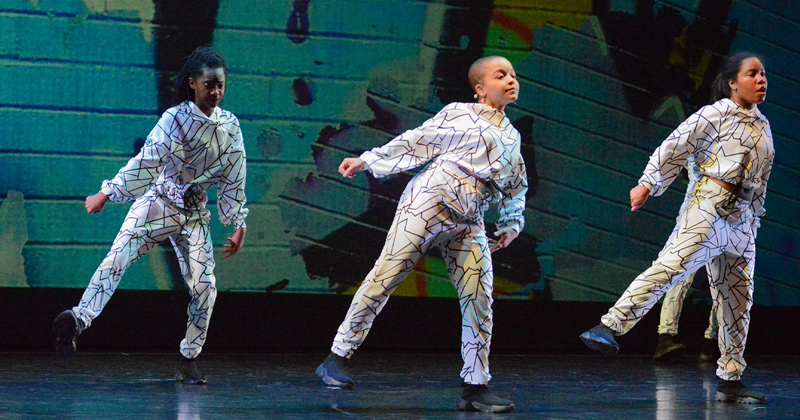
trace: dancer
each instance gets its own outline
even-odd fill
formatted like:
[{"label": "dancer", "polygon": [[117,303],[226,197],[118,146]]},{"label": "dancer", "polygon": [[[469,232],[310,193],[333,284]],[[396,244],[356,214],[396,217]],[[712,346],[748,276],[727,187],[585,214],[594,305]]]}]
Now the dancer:
[{"label": "dancer", "polygon": [[[658,362],[671,360],[683,354],[686,346],[676,341],[679,321],[684,301],[693,281],[695,273],[691,274],[666,292],[663,299],[658,330],[658,343],[653,359]],[[717,325],[715,312],[719,306],[713,304],[709,319],[709,325],[705,332],[699,358],[703,362],[708,362],[712,360],[717,346]],[[697,181],[702,177],[695,165],[693,158],[689,157],[686,164],[689,180],[685,197],[679,212],[681,216],[691,199],[691,194]],[[681,225],[679,216],[667,244],[671,243]],[[666,247],[659,254],[663,253]]]},{"label": "dancer", "polygon": [[756,229],[760,226],[759,218],[763,215],[767,183],[774,158],[773,141],[768,121],[756,106],[766,98],[767,81],[763,64],[759,58],[750,53],[737,53],[727,58],[713,85],[716,102],[703,107],[681,124],[652,155],[642,177],[630,193],[632,211],[639,209],[650,195],[658,196],[665,191],[691,156],[702,175],[691,192],[691,199],[680,217],[680,227],[650,268],[635,279],[612,308],[601,319],[601,324],[582,334],[581,338],[587,346],[610,356],[620,349],[613,336],[627,333],[653,306],[668,289],[707,263],[712,297],[722,309],[716,314],[719,327],[718,341],[721,354],[716,372],[719,380],[715,397],[720,401],[746,403],[766,403],[766,396],[745,387],[739,380],[746,365],[743,357],[752,303]]},{"label": "dancer", "polygon": [[189,317],[186,335],[180,344],[181,361],[176,379],[182,383],[205,384],[207,380],[197,367],[195,360],[202,350],[216,296],[213,249],[210,234],[207,190],[217,185],[219,218],[223,225],[233,224],[236,229],[221,252],[224,259],[234,255],[243,247],[246,231],[245,219],[247,215],[245,192],[246,162],[244,146],[238,120],[233,114],[218,107],[226,93],[227,67],[224,58],[210,47],[200,47],[189,56],[176,81],[180,103],[164,112],[139,153],[126,164],[113,179],[104,181],[99,193],[86,198],[87,213],[100,213],[106,201],[125,202],[135,199],[109,252],[96,271],[77,306],[58,315],[54,323],[57,349],[66,356],[76,352],[76,339],[104,309],[130,264],[153,249],[159,242],[169,238],[176,250],[183,278],[190,290]]},{"label": "dancer", "polygon": [[[695,272],[670,289],[664,296],[660,316],[660,322],[657,329],[658,335],[658,344],[653,359],[658,362],[665,362],[682,355],[685,350],[685,345],[677,341],[678,327],[679,321],[686,296],[693,282]],[[699,362],[709,362],[713,360],[718,347],[718,328],[716,311],[720,308],[714,300],[711,308],[708,326],[704,333],[699,356]]]},{"label": "dancer", "polygon": [[[490,379],[488,359],[492,327],[492,301],[493,279],[491,252],[508,246],[523,229],[527,179],[524,163],[520,153],[520,136],[504,113],[505,106],[518,98],[519,85],[513,66],[502,56],[480,58],[470,68],[468,76],[479,103],[451,103],[417,129],[407,131],[383,146],[363,153],[359,158],[345,158],[338,169],[342,176],[352,178],[358,171],[369,170],[376,178],[426,165],[410,182],[402,195],[382,253],[356,293],[347,314],[334,339],[330,354],[318,368],[317,373],[327,385],[352,389],[353,381],[345,372],[345,363],[366,338],[373,321],[391,294],[414,267],[422,254],[434,246],[441,251],[459,298],[462,316],[462,356],[464,364],[461,373],[463,391],[459,406],[464,411],[503,412],[513,410],[513,403],[494,394],[487,386]],[[494,240],[487,239],[483,215],[489,204],[497,202],[500,215]]]},{"label": "dancer", "polygon": [[[686,348],[684,344],[677,341],[678,325],[685,299],[694,279],[695,273],[693,273],[670,289],[664,296],[660,316],[660,322],[657,329],[658,335],[658,343],[653,359],[658,362],[665,362],[682,355]],[[704,333],[698,360],[702,362],[710,362],[715,359],[718,351],[718,328],[716,311],[720,308],[714,300],[710,311],[708,326]]]}]

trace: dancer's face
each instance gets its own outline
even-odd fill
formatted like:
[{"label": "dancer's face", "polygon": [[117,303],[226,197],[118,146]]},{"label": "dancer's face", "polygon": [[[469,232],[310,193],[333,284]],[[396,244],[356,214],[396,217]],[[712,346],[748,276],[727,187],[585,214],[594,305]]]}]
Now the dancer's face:
[{"label": "dancer's face", "polygon": [[762,103],[766,100],[767,86],[767,78],[765,72],[765,68],[758,58],[754,57],[750,57],[741,62],[736,81],[729,81],[731,92],[731,100],[747,108],[751,108],[753,105]]},{"label": "dancer's face", "polygon": [[220,67],[211,69],[204,66],[202,74],[189,79],[189,84],[195,93],[195,103],[201,111],[210,116],[215,108],[222,100],[225,94],[226,80],[224,69]]},{"label": "dancer's face", "polygon": [[502,111],[506,105],[517,100],[519,93],[519,85],[514,68],[508,60],[504,58],[496,58],[484,64],[482,82],[474,87],[481,100],[481,102]]}]

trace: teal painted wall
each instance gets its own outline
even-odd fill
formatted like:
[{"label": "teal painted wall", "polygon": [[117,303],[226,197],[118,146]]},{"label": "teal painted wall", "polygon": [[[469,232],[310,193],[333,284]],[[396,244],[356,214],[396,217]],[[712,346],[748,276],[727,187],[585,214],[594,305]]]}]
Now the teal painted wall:
[{"label": "teal painted wall", "polygon": [[[497,290],[505,298],[611,302],[653,259],[671,230],[686,185],[683,179],[637,214],[629,212],[628,195],[651,153],[669,132],[702,104],[720,58],[729,51],[751,50],[764,56],[771,86],[767,102],[760,107],[773,126],[777,156],[766,205],[768,213],[759,232],[755,302],[771,306],[800,306],[799,220],[793,217],[798,207],[800,141],[798,116],[800,45],[794,36],[800,28],[800,7],[791,2],[623,1],[450,1],[218,0],[211,27],[202,28],[231,66],[224,106],[240,117],[248,155],[249,226],[246,246],[237,257],[218,262],[216,272],[220,291],[347,293],[363,278],[379,251],[406,175],[378,181],[365,176],[342,181],[335,169],[341,159],[380,144],[427,119],[447,102],[472,100],[465,76],[468,64],[482,54],[500,54],[511,58],[521,79],[521,98],[507,113],[526,139],[524,149],[532,177],[524,235],[496,258]],[[0,254],[0,286],[83,288],[110,245],[129,206],[109,204],[100,215],[87,215],[82,202],[133,155],[135,143],[148,134],[163,108],[163,51],[175,22],[167,18],[159,1],[0,0]],[[162,246],[132,266],[119,287],[131,289],[172,289],[180,286],[171,249]],[[396,294],[416,296],[455,296],[437,254],[426,257]],[[213,240],[219,247],[232,230],[213,223]]]}]

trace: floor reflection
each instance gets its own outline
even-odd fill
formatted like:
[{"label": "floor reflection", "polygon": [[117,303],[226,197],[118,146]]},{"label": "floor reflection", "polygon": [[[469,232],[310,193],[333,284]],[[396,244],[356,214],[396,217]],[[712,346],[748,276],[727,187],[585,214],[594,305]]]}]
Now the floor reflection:
[{"label": "floor reflection", "polygon": [[800,358],[748,358],[749,367],[744,376],[747,385],[770,396],[767,406],[750,406],[719,403],[714,400],[716,381],[713,368],[688,360],[655,366],[649,357],[551,356],[493,356],[493,390],[515,401],[516,411],[506,415],[488,415],[456,411],[461,390],[458,370],[461,363],[457,355],[362,355],[350,365],[357,385],[353,391],[326,388],[313,373],[322,355],[239,355],[205,354],[202,367],[211,382],[206,387],[177,384],[174,380],[174,355],[77,354],[72,360],[62,360],[51,354],[0,354],[0,419],[123,418],[196,420],[269,418],[294,419],[386,418],[391,419],[520,419],[543,418],[574,419],[635,419],[682,420],[796,418],[800,408]]}]

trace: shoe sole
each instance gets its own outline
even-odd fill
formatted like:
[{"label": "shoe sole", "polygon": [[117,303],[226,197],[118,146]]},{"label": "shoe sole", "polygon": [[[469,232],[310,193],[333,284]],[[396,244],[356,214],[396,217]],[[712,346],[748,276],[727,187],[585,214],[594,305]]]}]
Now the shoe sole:
[{"label": "shoe sole", "polygon": [[62,355],[67,357],[73,355],[76,351],[76,345],[75,340],[78,327],[76,317],[67,312],[63,312],[58,315],[54,322],[54,328],[56,335],[55,347]]},{"label": "shoe sole", "polygon": [[477,411],[485,413],[502,413],[514,411],[514,403],[507,406],[503,405],[486,405],[476,402],[471,402],[461,399],[459,403],[459,410],[464,411]]},{"label": "shoe sole", "polygon": [[597,351],[606,356],[613,356],[617,354],[619,350],[619,347],[606,342],[597,340],[594,336],[584,333],[580,337],[586,346],[593,350]]},{"label": "shoe sole", "polygon": [[316,375],[320,377],[325,384],[331,386],[344,389],[351,390],[353,389],[354,385],[352,382],[341,382],[328,375],[327,370],[321,363],[316,370]]},{"label": "shoe sole", "polygon": [[717,391],[715,396],[718,402],[734,403],[741,404],[767,404],[767,398],[760,399],[752,397],[733,396]]},{"label": "shoe sole", "polygon": [[662,351],[657,353],[653,356],[653,360],[659,362],[666,362],[674,359],[680,356],[684,353],[686,349],[685,345],[681,344],[676,344]]}]

